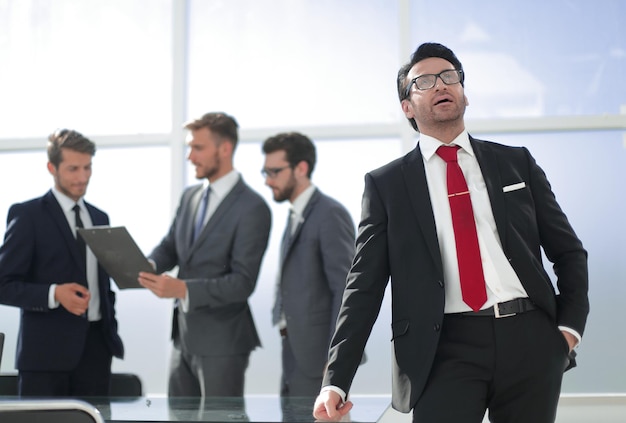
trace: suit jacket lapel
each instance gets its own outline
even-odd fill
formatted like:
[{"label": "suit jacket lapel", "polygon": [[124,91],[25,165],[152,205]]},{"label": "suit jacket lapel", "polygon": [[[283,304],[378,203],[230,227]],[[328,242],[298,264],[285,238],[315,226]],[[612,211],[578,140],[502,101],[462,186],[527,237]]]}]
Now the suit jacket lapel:
[{"label": "suit jacket lapel", "polygon": [[[233,188],[221,202],[210,218],[191,247],[190,252],[191,255],[199,245],[201,240],[209,236],[214,227],[218,225],[222,217],[227,214],[229,210],[235,202],[240,193],[244,190],[245,187],[242,179],[240,178]],[[189,212],[189,219],[186,230],[188,235],[187,239],[191,239],[193,229],[193,225],[192,223],[197,205],[201,197],[195,194],[194,193],[193,208]]]},{"label": "suit jacket lapel", "polygon": [[86,263],[79,251],[76,240],[63,210],[51,191],[49,191],[44,195],[43,200],[44,208],[50,213],[70,252],[76,262],[86,275]]},{"label": "suit jacket lapel", "polygon": [[503,229],[506,228],[506,212],[501,174],[498,167],[498,160],[493,150],[487,143],[477,140],[470,136],[470,140],[482,173],[487,189],[491,204],[493,214],[500,239],[503,247],[506,245],[506,231]]},{"label": "suit jacket lapel", "polygon": [[[204,188],[204,185],[200,184],[195,191],[191,194],[191,198],[189,202],[189,208],[186,214],[186,218],[184,222],[180,222],[184,225],[185,235],[185,239],[190,243],[193,237],[194,228],[195,222],[195,215],[198,209],[198,206],[202,196],[202,192]],[[198,241],[202,236],[202,234],[206,228],[205,227],[198,236],[194,243],[196,245]]]},{"label": "suit jacket lapel", "polygon": [[299,236],[301,232],[303,224],[307,219],[311,213],[316,204],[319,200],[321,196],[320,191],[316,188],[303,211],[301,220],[295,223],[296,227],[295,231],[293,232],[285,249],[284,250],[284,254],[282,258],[283,259],[282,263],[284,263],[284,259],[289,253],[295,241]]},{"label": "suit jacket lapel", "polygon": [[434,261],[443,275],[443,266],[436,232],[436,228],[426,178],[425,170],[421,151],[418,144],[414,150],[405,156],[401,166],[401,170],[404,177],[406,192],[408,193],[409,203],[417,219],[426,243]]}]

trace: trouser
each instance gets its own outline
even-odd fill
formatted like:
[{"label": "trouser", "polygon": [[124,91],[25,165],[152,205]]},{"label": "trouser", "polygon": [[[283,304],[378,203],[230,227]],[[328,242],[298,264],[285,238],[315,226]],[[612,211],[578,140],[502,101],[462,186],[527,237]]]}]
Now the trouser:
[{"label": "trouser", "polygon": [[112,354],[106,342],[101,322],[90,323],[82,356],[76,368],[68,371],[43,372],[19,371],[18,390],[20,396],[57,397],[108,397],[109,393],[111,374]]},{"label": "trouser", "polygon": [[553,321],[543,311],[535,310],[509,317],[498,319],[488,316],[481,317],[455,314],[445,316],[437,352],[426,386],[414,409],[413,421],[417,423],[481,423],[487,409],[491,423],[553,423],[555,419],[563,372],[568,362],[568,347],[565,339]]}]

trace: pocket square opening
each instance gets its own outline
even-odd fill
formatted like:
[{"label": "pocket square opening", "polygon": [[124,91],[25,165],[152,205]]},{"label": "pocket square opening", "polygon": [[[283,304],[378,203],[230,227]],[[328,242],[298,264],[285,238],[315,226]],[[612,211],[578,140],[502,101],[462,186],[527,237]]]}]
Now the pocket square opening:
[{"label": "pocket square opening", "polygon": [[519,183],[518,183],[506,186],[503,187],[503,192],[508,192],[525,188],[526,186],[525,182],[521,182]]}]

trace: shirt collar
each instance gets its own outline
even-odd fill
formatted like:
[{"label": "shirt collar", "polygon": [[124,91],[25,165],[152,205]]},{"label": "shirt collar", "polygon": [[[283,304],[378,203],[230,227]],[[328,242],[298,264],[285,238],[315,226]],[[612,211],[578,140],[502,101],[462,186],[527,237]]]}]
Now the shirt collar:
[{"label": "shirt collar", "polygon": [[82,209],[86,209],[84,203],[82,196],[78,201],[75,201],[66,195],[61,192],[54,186],[51,191],[60,205],[64,211],[72,211],[75,204],[78,204]]},{"label": "shirt collar", "polygon": [[220,198],[225,197],[234,187],[239,181],[240,175],[237,171],[233,169],[228,173],[213,182],[209,184],[208,180],[203,183],[203,189],[210,185],[212,195],[216,195]]},{"label": "shirt collar", "polygon": [[312,183],[302,192],[301,192],[291,205],[291,209],[300,217],[303,213],[306,207],[316,188]]},{"label": "shirt collar", "polygon": [[[424,134],[420,134],[419,143],[421,152],[425,160],[428,161],[436,152],[439,147],[446,144],[435,138]],[[474,154],[467,131],[463,130],[449,145],[457,145],[466,152],[472,156],[474,156]]]}]

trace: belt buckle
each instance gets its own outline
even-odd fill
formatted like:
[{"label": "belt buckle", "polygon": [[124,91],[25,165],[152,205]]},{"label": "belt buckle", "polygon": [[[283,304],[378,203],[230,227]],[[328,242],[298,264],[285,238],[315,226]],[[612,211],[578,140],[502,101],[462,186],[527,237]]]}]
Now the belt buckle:
[{"label": "belt buckle", "polygon": [[499,308],[499,303],[495,303],[493,307],[495,316],[496,319],[509,317],[514,316],[518,313],[501,314]]}]

